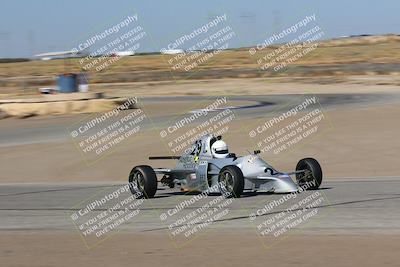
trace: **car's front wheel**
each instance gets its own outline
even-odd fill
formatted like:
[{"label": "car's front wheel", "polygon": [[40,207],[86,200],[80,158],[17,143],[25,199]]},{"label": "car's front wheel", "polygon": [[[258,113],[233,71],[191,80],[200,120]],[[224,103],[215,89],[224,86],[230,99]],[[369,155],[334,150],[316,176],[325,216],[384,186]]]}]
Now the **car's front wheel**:
[{"label": "car's front wheel", "polygon": [[230,197],[239,198],[243,192],[244,188],[244,179],[243,174],[240,168],[236,166],[232,165],[230,165],[222,168],[219,174],[219,176],[218,180],[221,193],[226,197]]},{"label": "car's front wheel", "polygon": [[145,165],[141,165],[133,168],[130,173],[129,178],[129,182],[131,193],[140,197],[149,198],[153,198],[157,190],[157,177],[152,167]]},{"label": "car's front wheel", "polygon": [[296,167],[296,171],[304,170],[304,172],[296,174],[296,179],[298,183],[299,186],[306,190],[309,189],[318,189],[322,182],[322,178],[323,176],[321,167],[317,160],[316,160],[312,158],[304,158],[299,161]]}]

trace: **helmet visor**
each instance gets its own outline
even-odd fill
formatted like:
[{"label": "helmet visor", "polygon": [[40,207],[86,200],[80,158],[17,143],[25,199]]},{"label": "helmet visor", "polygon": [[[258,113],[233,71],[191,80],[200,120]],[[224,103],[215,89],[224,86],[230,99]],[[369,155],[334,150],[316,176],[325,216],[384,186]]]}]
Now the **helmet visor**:
[{"label": "helmet visor", "polygon": [[226,149],[224,150],[218,150],[220,151],[216,150],[215,149],[215,153],[218,154],[228,154],[228,150]]}]

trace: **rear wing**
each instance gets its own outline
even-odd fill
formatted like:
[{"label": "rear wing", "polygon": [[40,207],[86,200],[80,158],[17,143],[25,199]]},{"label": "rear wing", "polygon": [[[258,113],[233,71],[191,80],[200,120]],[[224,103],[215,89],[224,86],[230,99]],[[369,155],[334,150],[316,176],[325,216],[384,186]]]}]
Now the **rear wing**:
[{"label": "rear wing", "polygon": [[158,174],[170,174],[174,173],[187,174],[195,173],[196,171],[197,170],[187,169],[181,169],[175,170],[177,169],[160,168],[154,168],[155,173]]},{"label": "rear wing", "polygon": [[169,160],[173,159],[174,160],[179,160],[180,158],[180,156],[151,156],[150,155],[149,160]]}]

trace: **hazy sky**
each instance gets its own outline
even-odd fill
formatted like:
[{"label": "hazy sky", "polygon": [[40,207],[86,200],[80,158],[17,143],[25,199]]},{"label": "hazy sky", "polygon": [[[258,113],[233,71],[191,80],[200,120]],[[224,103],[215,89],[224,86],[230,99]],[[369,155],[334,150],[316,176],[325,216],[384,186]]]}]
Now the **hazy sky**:
[{"label": "hazy sky", "polygon": [[326,38],[355,34],[371,34],[400,33],[400,0],[338,0],[334,1],[320,0],[316,1],[308,0],[203,0],[143,0],[139,1],[117,0],[110,1],[104,0],[71,0],[67,1],[55,0],[0,0],[0,57],[28,57],[38,53],[54,51],[70,50],[91,36],[119,22],[128,15],[138,14],[140,24],[148,35],[141,43],[140,51],[157,51],[183,34],[188,33],[210,21],[216,15],[226,14],[228,19],[226,23],[234,30],[236,36],[230,43],[231,47],[247,46],[254,45],[266,39],[270,34],[286,28],[308,15],[316,14],[317,24],[324,30]]}]

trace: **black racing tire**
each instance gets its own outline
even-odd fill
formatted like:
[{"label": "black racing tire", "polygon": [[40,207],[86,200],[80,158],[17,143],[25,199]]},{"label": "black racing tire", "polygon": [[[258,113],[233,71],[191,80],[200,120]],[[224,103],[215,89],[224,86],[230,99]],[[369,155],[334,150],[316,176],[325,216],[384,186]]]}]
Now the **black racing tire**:
[{"label": "black racing tire", "polygon": [[157,184],[158,186],[157,178],[156,174],[152,167],[145,165],[141,165],[133,168],[130,173],[129,178],[130,189],[133,195],[140,193],[141,197],[148,198],[153,198],[157,190]]},{"label": "black racing tire", "polygon": [[220,190],[223,195],[228,198],[231,197],[238,198],[242,195],[244,188],[244,179],[243,174],[240,168],[234,165],[229,165],[222,168],[219,173],[218,179]]},{"label": "black racing tire", "polygon": [[309,171],[309,175],[301,173],[297,173],[296,175],[296,179],[298,183],[298,185],[304,189],[309,189],[314,190],[319,188],[322,182],[323,175],[321,167],[317,160],[313,158],[306,158],[302,159],[298,162],[296,167],[296,171],[303,170],[307,170]]}]

